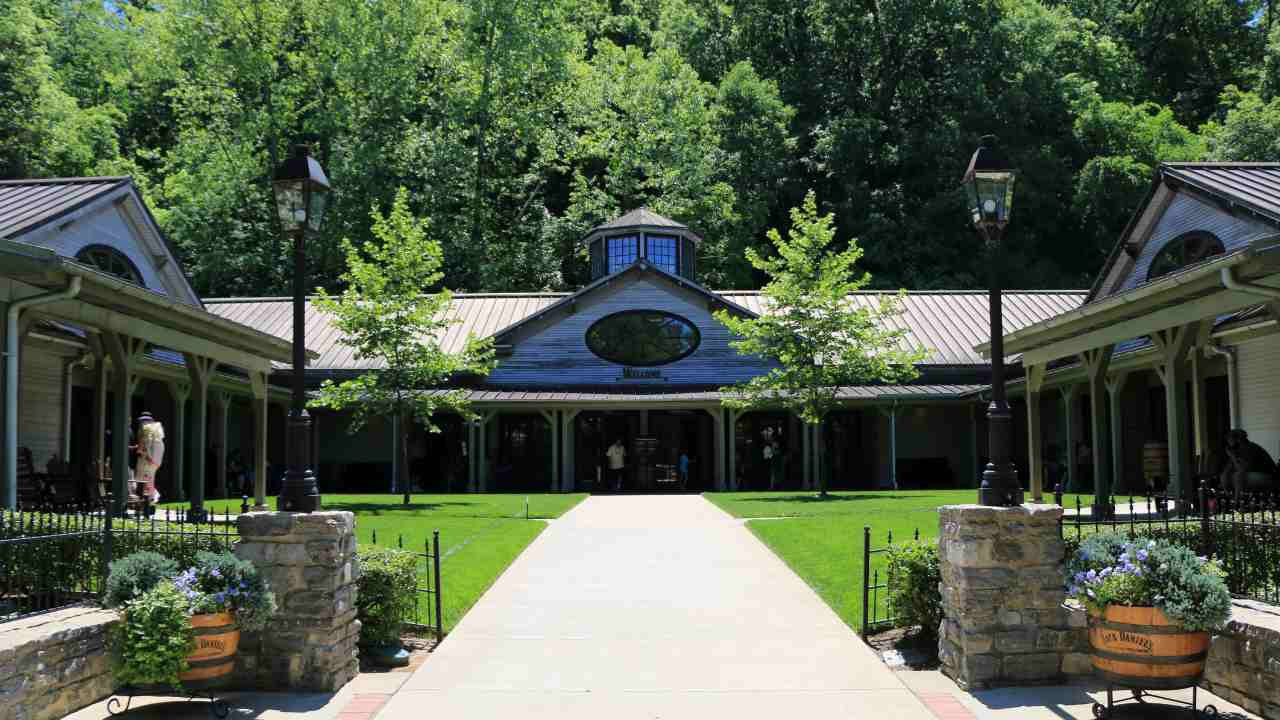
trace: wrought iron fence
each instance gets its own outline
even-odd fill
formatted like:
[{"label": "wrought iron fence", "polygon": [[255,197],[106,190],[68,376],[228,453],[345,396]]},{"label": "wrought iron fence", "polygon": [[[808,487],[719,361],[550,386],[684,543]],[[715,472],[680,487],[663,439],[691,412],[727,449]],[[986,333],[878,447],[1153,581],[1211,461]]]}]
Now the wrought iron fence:
[{"label": "wrought iron fence", "polygon": [[[412,553],[418,560],[417,584],[414,600],[414,621],[409,625],[415,630],[433,633],[438,643],[443,637],[443,623],[440,562],[441,561],[439,531],[435,530],[429,540],[423,539],[423,550],[419,552],[405,547],[403,534],[397,535],[396,548]],[[375,528],[371,534],[372,545],[378,545],[378,535]]]},{"label": "wrought iron fence", "polygon": [[[1234,596],[1280,605],[1280,496],[1274,493],[1232,493],[1201,487],[1194,501],[1178,507],[1171,498],[1160,496],[1129,497],[1128,512],[1084,513],[1077,497],[1074,515],[1063,514],[1062,533],[1065,540],[1079,542],[1089,535],[1099,532],[1125,532],[1132,536],[1157,537],[1181,543],[1210,558],[1224,570],[1228,587]],[[1054,494],[1061,505],[1061,491]]]},{"label": "wrought iron fence", "polygon": [[100,597],[110,561],[143,550],[151,550],[171,558],[181,566],[191,565],[198,551],[229,549],[238,538],[231,514],[197,519],[177,510],[158,512],[150,517],[115,518],[102,506],[83,506],[71,512],[56,512],[44,507],[29,511],[0,511],[0,623]]},{"label": "wrought iron fence", "polygon": [[[862,561],[862,617],[860,635],[865,639],[871,631],[894,627],[896,619],[891,614],[892,609],[889,603],[891,592],[890,575],[878,556],[889,553],[895,543],[892,530],[887,531],[886,545],[876,548],[872,548],[872,528],[864,525]],[[918,528],[914,530],[913,541],[919,541],[920,533]],[[880,580],[883,569],[884,581]]]}]

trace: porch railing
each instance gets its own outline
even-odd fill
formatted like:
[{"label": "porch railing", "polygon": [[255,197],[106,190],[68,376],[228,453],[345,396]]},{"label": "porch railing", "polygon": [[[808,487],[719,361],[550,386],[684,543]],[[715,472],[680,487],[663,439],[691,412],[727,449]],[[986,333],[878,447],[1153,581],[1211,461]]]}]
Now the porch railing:
[{"label": "porch railing", "polygon": [[1125,532],[1132,536],[1158,537],[1181,543],[1214,560],[1225,572],[1227,585],[1233,596],[1280,605],[1280,496],[1274,493],[1232,493],[1201,487],[1194,503],[1186,505],[1180,513],[1171,498],[1160,496],[1130,497],[1128,513],[1084,513],[1077,498],[1075,516],[1063,514],[1062,531],[1064,539],[1078,543],[1091,534],[1108,531]]}]

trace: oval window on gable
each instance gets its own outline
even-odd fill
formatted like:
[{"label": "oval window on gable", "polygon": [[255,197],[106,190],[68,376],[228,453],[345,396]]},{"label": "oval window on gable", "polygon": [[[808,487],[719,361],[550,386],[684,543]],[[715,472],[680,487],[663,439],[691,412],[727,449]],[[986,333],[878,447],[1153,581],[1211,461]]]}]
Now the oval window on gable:
[{"label": "oval window on gable", "polygon": [[117,249],[104,245],[89,245],[81,250],[75,258],[82,263],[141,287],[145,287],[141,274],[137,268],[129,258]]},{"label": "oval window on gable", "polygon": [[635,366],[653,366],[671,363],[684,358],[696,350],[700,342],[700,332],[692,322],[675,314],[656,310],[631,310],[612,314],[595,321],[586,332],[585,340],[589,349],[602,359],[619,364]]},{"label": "oval window on gable", "polygon": [[1204,231],[1192,231],[1176,237],[1165,244],[1154,257],[1148,271],[1147,279],[1152,280],[1190,265],[1197,263],[1224,252],[1223,244],[1214,234]]}]

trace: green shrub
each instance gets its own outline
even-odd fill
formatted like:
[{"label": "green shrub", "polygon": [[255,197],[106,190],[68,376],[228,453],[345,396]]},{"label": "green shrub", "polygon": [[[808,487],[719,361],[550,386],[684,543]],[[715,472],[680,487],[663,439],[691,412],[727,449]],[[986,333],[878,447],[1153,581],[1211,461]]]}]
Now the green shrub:
[{"label": "green shrub", "polygon": [[121,558],[110,563],[103,600],[106,606],[112,608],[119,607],[142,596],[164,580],[174,577],[178,572],[178,566],[176,562],[153,551],[142,551]]},{"label": "green shrub", "polygon": [[412,618],[417,587],[417,558],[412,553],[398,549],[373,547],[359,549],[360,573],[357,600],[358,617],[362,624],[360,643],[367,646],[398,644],[403,624]]},{"label": "green shrub", "polygon": [[919,625],[927,636],[935,636],[942,618],[941,597],[939,587],[941,580],[937,542],[913,542],[889,546],[887,554],[887,583],[889,611],[897,626],[906,627]]},{"label": "green shrub", "polygon": [[171,582],[162,582],[125,606],[121,622],[110,636],[115,661],[114,680],[120,685],[164,684],[180,689],[179,673],[188,668],[186,657],[194,648],[194,635],[190,624],[187,600]]}]

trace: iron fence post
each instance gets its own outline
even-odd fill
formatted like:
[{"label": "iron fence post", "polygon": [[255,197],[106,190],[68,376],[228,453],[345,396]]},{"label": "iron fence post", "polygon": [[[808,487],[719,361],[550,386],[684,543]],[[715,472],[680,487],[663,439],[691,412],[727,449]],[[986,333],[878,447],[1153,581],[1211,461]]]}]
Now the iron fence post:
[{"label": "iron fence post", "polygon": [[865,639],[868,633],[869,627],[868,610],[868,596],[870,581],[870,543],[871,529],[869,525],[865,525],[863,537],[863,556],[862,611],[861,636]]},{"label": "iron fence post", "polygon": [[105,591],[110,564],[113,560],[113,546],[114,542],[113,523],[113,514],[108,506],[104,512],[101,581],[100,588]]},{"label": "iron fence post", "polygon": [[439,534],[439,530],[433,530],[433,543],[432,558],[435,592],[434,597],[436,616],[436,635],[437,643],[442,641],[443,633],[442,598],[440,580],[441,575],[440,570],[440,557]]},{"label": "iron fence post", "polygon": [[1213,555],[1211,544],[1210,511],[1208,503],[1209,493],[1206,482],[1202,481],[1198,489],[1198,501],[1200,510],[1201,550],[1199,554],[1209,557]]}]

